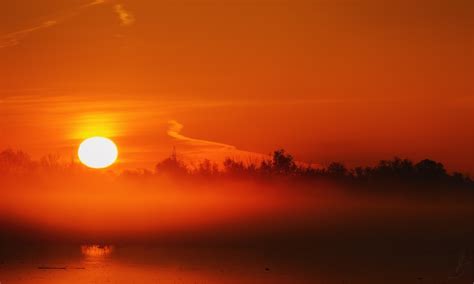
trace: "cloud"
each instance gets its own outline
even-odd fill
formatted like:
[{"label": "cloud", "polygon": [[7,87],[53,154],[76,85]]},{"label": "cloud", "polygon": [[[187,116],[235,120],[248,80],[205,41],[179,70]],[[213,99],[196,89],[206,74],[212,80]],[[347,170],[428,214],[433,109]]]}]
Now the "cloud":
[{"label": "cloud", "polygon": [[253,162],[258,163],[263,160],[268,158],[270,156],[259,153],[249,151],[241,150],[232,145],[206,140],[193,138],[180,134],[184,126],[175,120],[170,120],[167,132],[168,135],[180,143],[179,153],[184,155],[181,158],[188,162],[192,165],[196,162],[202,160],[207,159],[218,163],[223,161],[227,158],[232,158],[246,162]]},{"label": "cloud", "polygon": [[[260,163],[261,161],[271,159],[271,155],[248,151],[238,149],[236,146],[231,145],[207,140],[193,138],[180,134],[184,126],[180,123],[174,120],[170,120],[167,132],[168,136],[169,136],[189,147],[184,149],[180,147],[179,152],[185,155],[182,158],[191,162],[192,163],[200,160],[207,159],[217,162],[222,161],[227,158],[231,158],[251,163]],[[301,161],[294,161],[298,165],[304,167],[310,166],[316,168],[321,168],[322,166],[318,163],[309,163]]]},{"label": "cloud", "polygon": [[107,1],[105,0],[97,0],[95,1],[94,1],[88,4],[85,5],[87,6],[91,6],[105,3]]},{"label": "cloud", "polygon": [[109,2],[109,0],[97,0],[93,1],[89,3],[83,5],[78,8],[79,9],[87,8],[87,7],[103,4],[107,2]]},{"label": "cloud", "polygon": [[0,37],[0,48],[11,46],[19,44],[20,41],[31,33],[39,30],[48,28],[57,24],[58,22],[55,20],[48,20],[36,26],[17,31],[1,36]]},{"label": "cloud", "polygon": [[135,21],[135,17],[120,4],[116,4],[114,7],[114,10],[118,16],[121,22],[121,25],[124,26],[128,26],[132,25]]},{"label": "cloud", "polygon": [[231,145],[210,141],[206,140],[196,139],[185,136],[181,134],[181,130],[183,129],[183,125],[178,122],[174,120],[172,120],[168,122],[169,126],[167,133],[170,137],[174,138],[189,145],[201,147],[212,148],[224,150],[236,150],[236,147]]},{"label": "cloud", "polygon": [[20,30],[9,33],[4,35],[0,35],[0,48],[8,47],[10,46],[14,46],[18,44],[25,38],[30,34],[35,32],[49,28],[56,25],[61,22],[75,15],[84,9],[93,6],[101,4],[106,2],[106,0],[96,0],[94,1],[76,8],[69,12],[48,20],[34,26]]}]

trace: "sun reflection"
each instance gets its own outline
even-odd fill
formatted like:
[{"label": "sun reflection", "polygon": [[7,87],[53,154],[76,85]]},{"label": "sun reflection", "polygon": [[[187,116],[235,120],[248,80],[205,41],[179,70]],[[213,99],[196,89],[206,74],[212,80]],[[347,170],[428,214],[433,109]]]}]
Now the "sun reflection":
[{"label": "sun reflection", "polygon": [[113,253],[114,250],[114,246],[110,245],[82,245],[81,247],[81,251],[83,255],[90,257],[104,257],[108,256]]}]

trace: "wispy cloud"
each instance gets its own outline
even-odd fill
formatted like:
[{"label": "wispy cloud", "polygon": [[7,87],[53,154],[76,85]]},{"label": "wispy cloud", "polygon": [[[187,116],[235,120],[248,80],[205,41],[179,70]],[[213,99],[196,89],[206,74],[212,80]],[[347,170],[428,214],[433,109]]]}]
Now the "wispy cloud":
[{"label": "wispy cloud", "polygon": [[178,122],[174,120],[169,120],[169,127],[167,133],[169,136],[187,144],[194,146],[210,148],[214,148],[226,150],[236,150],[236,147],[231,145],[215,142],[206,140],[196,139],[185,136],[181,134],[181,130],[183,129],[183,125]]},{"label": "wispy cloud", "polygon": [[266,159],[270,156],[259,153],[248,151],[238,149],[236,146],[202,139],[191,138],[182,134],[183,125],[175,120],[168,121],[168,128],[167,132],[168,136],[172,138],[179,143],[179,152],[184,155],[181,157],[192,164],[200,160],[207,159],[217,162],[221,161],[229,157],[248,162],[257,162]]},{"label": "wispy cloud", "polygon": [[[193,138],[180,134],[184,126],[180,123],[174,120],[169,120],[167,134],[183,145],[189,146],[178,150],[185,155],[182,158],[191,162],[191,164],[194,162],[205,159],[209,159],[216,162],[222,161],[226,158],[232,158],[243,161],[243,162],[258,163],[264,160],[271,159],[271,155],[266,155],[261,153],[242,150],[232,145],[206,140]],[[321,167],[321,165],[317,163],[309,163],[301,161],[295,161],[299,166],[308,167],[308,166],[315,167]]]},{"label": "wispy cloud", "polygon": [[105,3],[106,2],[108,1],[105,0],[96,0],[83,6],[84,7],[92,6]]},{"label": "wispy cloud", "polygon": [[127,10],[121,4],[117,4],[114,6],[114,10],[118,16],[120,20],[122,26],[129,26],[131,25],[135,22],[135,18],[133,14],[132,14]]},{"label": "wispy cloud", "polygon": [[36,26],[35,26],[21,30],[16,31],[2,36],[0,36],[0,48],[16,45],[24,38],[29,34],[36,31],[48,28],[57,24],[58,22],[55,20],[48,20]]},{"label": "wispy cloud", "polygon": [[56,25],[61,22],[75,15],[84,9],[93,6],[101,4],[106,2],[106,0],[96,0],[89,3],[78,7],[67,13],[58,16],[33,26],[27,28],[2,35],[0,35],[0,48],[8,47],[10,46],[14,46],[18,44],[25,38],[30,34],[35,32],[49,28]]}]

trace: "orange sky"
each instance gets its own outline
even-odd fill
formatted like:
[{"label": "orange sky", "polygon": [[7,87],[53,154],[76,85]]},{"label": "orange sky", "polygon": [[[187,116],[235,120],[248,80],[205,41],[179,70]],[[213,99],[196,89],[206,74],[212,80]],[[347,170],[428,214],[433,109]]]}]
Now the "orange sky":
[{"label": "orange sky", "polygon": [[69,0],[19,0],[3,3],[0,25],[0,149],[10,147],[22,149],[36,156],[48,153],[59,153],[65,157],[73,157],[80,140],[91,135],[109,136],[119,144],[120,165],[128,167],[149,167],[168,154],[174,145],[185,156],[195,158],[229,155],[245,157],[254,153],[267,153],[282,146],[302,161],[324,163],[334,160],[355,164],[366,164],[396,155],[417,159],[428,157],[442,161],[452,170],[474,171],[474,103],[472,77],[474,73],[474,33],[473,2],[468,0],[388,0],[311,0],[173,0],[155,1]]}]

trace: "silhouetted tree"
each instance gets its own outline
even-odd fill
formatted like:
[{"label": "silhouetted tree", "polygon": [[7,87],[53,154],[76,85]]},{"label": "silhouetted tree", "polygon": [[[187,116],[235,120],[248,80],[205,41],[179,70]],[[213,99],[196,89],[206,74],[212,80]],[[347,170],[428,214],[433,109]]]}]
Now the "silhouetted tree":
[{"label": "silhouetted tree", "polygon": [[458,172],[454,172],[451,176],[451,179],[454,183],[458,184],[469,183],[469,179],[468,177],[463,175],[463,174]]},{"label": "silhouetted tree", "polygon": [[224,169],[224,170],[227,174],[235,176],[239,176],[244,174],[247,172],[247,168],[242,161],[237,161],[231,158],[226,158],[223,163]]},{"label": "silhouetted tree", "polygon": [[327,174],[331,177],[336,178],[342,178],[347,176],[349,172],[345,165],[343,163],[337,162],[334,162],[330,163],[326,170]]},{"label": "silhouetted tree", "polygon": [[263,160],[262,162],[261,160],[260,166],[258,170],[258,172],[262,175],[270,175],[273,173],[273,169],[272,162],[271,160]]},{"label": "silhouetted tree", "polygon": [[6,149],[0,153],[0,172],[7,173],[23,173],[31,171],[35,169],[38,164],[32,161],[29,155],[22,151],[15,151],[11,149]]},{"label": "silhouetted tree", "polygon": [[294,162],[294,158],[289,154],[286,153],[284,149],[280,149],[273,152],[272,162],[271,167],[273,172],[277,174],[288,174],[293,173],[295,172],[297,168]]},{"label": "silhouetted tree", "polygon": [[219,174],[219,169],[217,163],[213,162],[212,162],[208,159],[206,159],[199,163],[199,164],[196,171],[196,174],[204,176],[210,176]]},{"label": "silhouetted tree", "polygon": [[180,160],[178,159],[177,154],[175,149],[173,149],[173,151],[171,155],[167,158],[160,162],[155,166],[155,170],[157,174],[166,173],[164,174],[177,175],[184,175],[189,173],[188,167]]},{"label": "silhouetted tree", "polygon": [[317,176],[320,169],[317,169],[312,166],[313,165],[309,165],[305,167],[298,167],[298,170],[297,170],[299,174],[300,175],[304,177],[311,178],[311,177],[315,177]]},{"label": "silhouetted tree", "polygon": [[391,160],[381,160],[376,167],[373,168],[370,175],[374,178],[378,180],[399,181],[399,182],[413,179],[416,173],[416,171],[411,161],[407,159],[401,159],[397,157]]},{"label": "silhouetted tree", "polygon": [[426,159],[425,159],[416,164],[415,167],[417,174],[418,177],[428,181],[432,180],[433,181],[438,181],[446,177],[447,175],[446,171],[443,164],[440,163],[432,160]]},{"label": "silhouetted tree", "polygon": [[40,160],[40,165],[42,168],[51,169],[58,169],[61,167],[60,160],[60,155],[56,154],[50,154],[43,156]]},{"label": "silhouetted tree", "polygon": [[373,169],[369,167],[362,167],[358,166],[349,171],[351,175],[354,179],[362,181],[367,181],[371,176],[373,172]]}]

